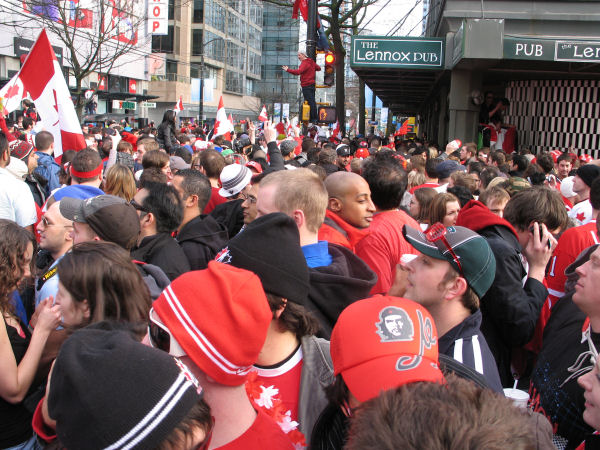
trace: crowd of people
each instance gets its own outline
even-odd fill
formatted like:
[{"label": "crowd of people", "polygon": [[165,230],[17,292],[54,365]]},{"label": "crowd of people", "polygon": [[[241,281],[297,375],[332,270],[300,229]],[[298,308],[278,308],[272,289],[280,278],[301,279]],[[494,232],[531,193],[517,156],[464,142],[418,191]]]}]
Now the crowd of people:
[{"label": "crowd of people", "polygon": [[[600,428],[600,255],[596,217],[600,209],[600,163],[570,151],[555,150],[535,155],[526,150],[510,154],[454,139],[441,149],[434,142],[372,136],[338,140],[323,137],[317,127],[283,129],[267,121],[261,129],[248,120],[245,132],[208,139],[201,127],[177,123],[176,113],[168,111],[158,128],[84,127],[87,148],[76,152],[65,148],[56,159],[52,133],[34,131],[28,120],[13,124],[0,117],[0,306],[4,320],[0,322],[0,448],[321,449],[468,448],[478,449],[595,448]],[[516,405],[515,390],[529,398],[527,408]]]}]

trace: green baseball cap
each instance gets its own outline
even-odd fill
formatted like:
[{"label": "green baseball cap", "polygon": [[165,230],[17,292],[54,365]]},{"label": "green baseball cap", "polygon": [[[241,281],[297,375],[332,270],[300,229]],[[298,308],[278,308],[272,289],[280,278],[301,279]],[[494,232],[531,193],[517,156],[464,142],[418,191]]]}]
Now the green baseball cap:
[{"label": "green baseball cap", "polygon": [[496,263],[494,255],[486,240],[475,232],[465,227],[455,226],[446,228],[439,224],[435,224],[425,233],[404,224],[403,233],[406,240],[420,252],[433,258],[448,261],[466,280],[469,285],[481,299],[492,284],[495,277]]}]

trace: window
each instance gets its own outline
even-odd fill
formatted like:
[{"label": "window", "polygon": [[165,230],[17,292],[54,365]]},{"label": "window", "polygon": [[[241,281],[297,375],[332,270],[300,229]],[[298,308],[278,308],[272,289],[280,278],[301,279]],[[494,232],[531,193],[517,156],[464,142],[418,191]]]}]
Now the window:
[{"label": "window", "polygon": [[224,38],[208,31],[204,31],[204,47],[205,57],[217,60],[224,61]]},{"label": "window", "polygon": [[202,30],[200,29],[193,29],[192,32],[192,55],[193,55],[197,56],[202,54]]},{"label": "window", "polygon": [[263,10],[262,6],[260,2],[256,0],[250,0],[249,13],[249,21],[257,26],[262,27],[263,14]]},{"label": "window", "polygon": [[226,77],[225,90],[236,93],[243,94],[244,90],[244,74],[230,70],[226,72]]},{"label": "window", "polygon": [[227,64],[232,67],[236,69],[244,71],[245,69],[245,48],[242,47],[230,42],[227,47]]},{"label": "window", "polygon": [[177,73],[177,61],[170,60],[166,60],[166,68],[167,78],[171,79],[170,75],[176,75]]},{"label": "window", "polygon": [[175,4],[174,0],[169,0],[168,3],[168,19],[170,20],[174,20],[174,16]]},{"label": "window", "polygon": [[246,95],[253,96],[255,95],[256,89],[256,85],[255,80],[246,78]]},{"label": "window", "polygon": [[256,75],[260,75],[261,71],[261,55],[255,53],[249,50],[248,55],[248,72],[249,72]]},{"label": "window", "polygon": [[257,29],[250,25],[248,25],[248,45],[253,48],[257,50],[261,50],[262,38],[262,33]]},{"label": "window", "polygon": [[227,0],[227,2],[228,6],[241,14],[245,16],[246,12],[246,0]]},{"label": "window", "polygon": [[174,29],[173,25],[168,25],[168,35],[162,36],[152,36],[152,51],[162,53],[173,53],[174,43]]},{"label": "window", "polygon": [[194,0],[193,9],[193,23],[203,23],[204,17],[204,0]]},{"label": "window", "polygon": [[227,31],[228,35],[244,43],[246,39],[246,23],[241,18],[234,14],[229,14],[228,18],[228,22]]},{"label": "window", "polygon": [[225,30],[225,8],[214,0],[205,0],[204,17],[204,23],[222,32],[226,31]]}]

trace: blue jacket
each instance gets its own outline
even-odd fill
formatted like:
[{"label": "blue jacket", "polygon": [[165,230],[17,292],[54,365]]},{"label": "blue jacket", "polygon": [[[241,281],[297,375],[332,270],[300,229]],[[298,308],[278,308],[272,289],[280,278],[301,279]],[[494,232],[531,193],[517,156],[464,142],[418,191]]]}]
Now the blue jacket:
[{"label": "blue jacket", "polygon": [[52,156],[38,151],[35,153],[39,156],[38,162],[38,166],[35,170],[35,173],[37,173],[49,181],[46,187],[47,192],[46,193],[48,197],[54,189],[61,187],[58,175],[60,171],[60,165],[57,164]]}]

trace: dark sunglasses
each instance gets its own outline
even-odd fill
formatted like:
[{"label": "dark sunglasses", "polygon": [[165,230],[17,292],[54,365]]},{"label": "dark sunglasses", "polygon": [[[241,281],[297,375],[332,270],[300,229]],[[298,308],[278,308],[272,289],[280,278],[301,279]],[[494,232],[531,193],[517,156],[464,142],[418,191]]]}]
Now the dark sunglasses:
[{"label": "dark sunglasses", "polygon": [[175,357],[180,357],[186,355],[185,351],[181,348],[173,337],[173,340],[170,332],[162,323],[155,312],[151,307],[149,315],[148,333],[151,346],[161,350]]},{"label": "dark sunglasses", "polygon": [[133,199],[130,202],[129,201],[130,205],[134,207],[136,210],[144,212],[149,213],[150,211],[142,205],[137,202]]}]

